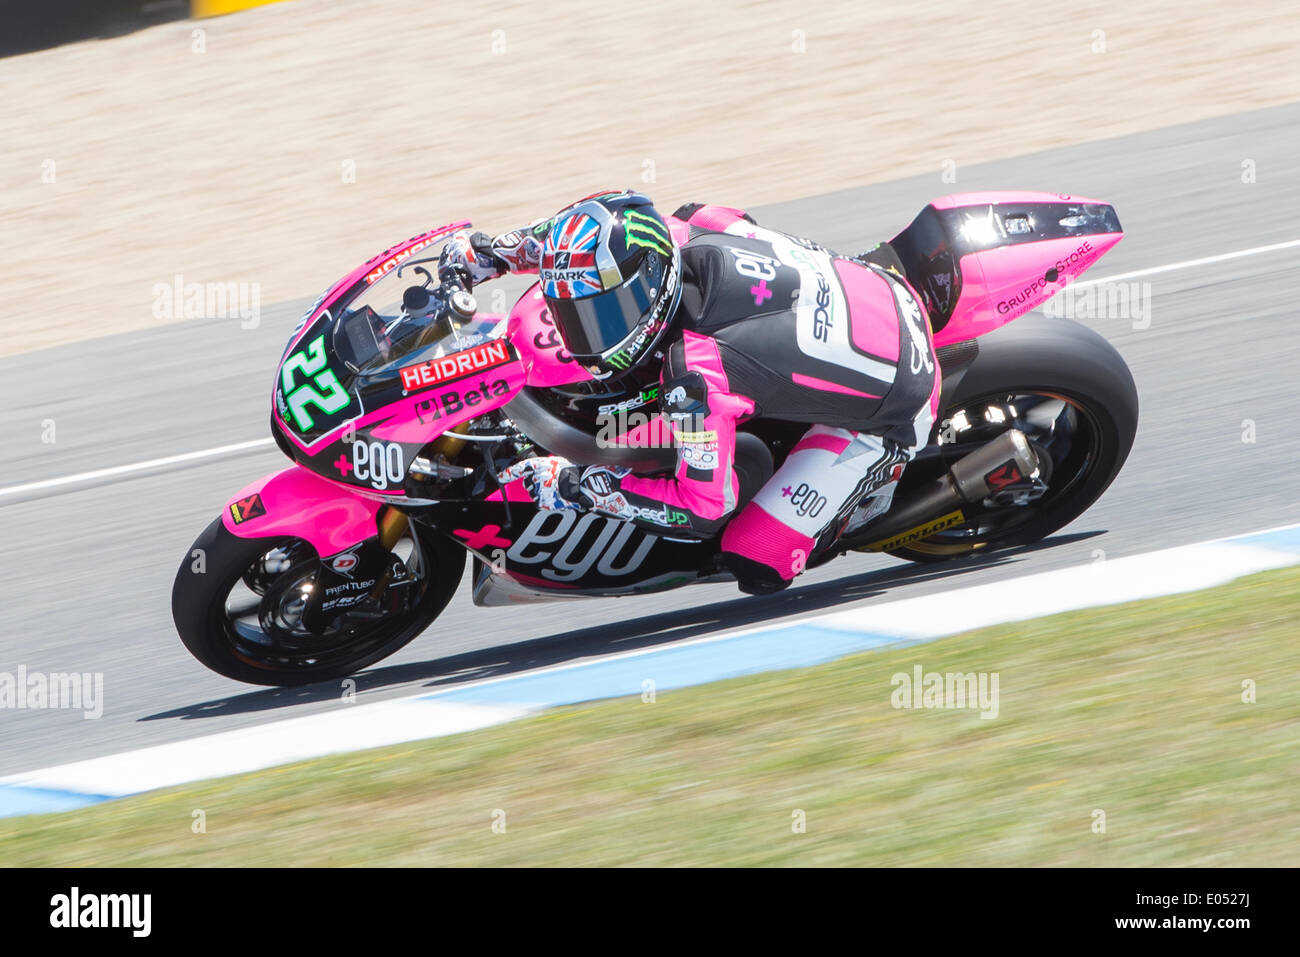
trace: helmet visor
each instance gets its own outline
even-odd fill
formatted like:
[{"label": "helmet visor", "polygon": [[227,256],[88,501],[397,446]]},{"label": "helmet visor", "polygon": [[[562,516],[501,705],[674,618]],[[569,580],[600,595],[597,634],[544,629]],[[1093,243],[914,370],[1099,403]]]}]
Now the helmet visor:
[{"label": "helmet visor", "polygon": [[581,356],[600,356],[618,347],[650,316],[654,304],[662,292],[663,260],[654,255],[646,259],[647,269],[638,271],[618,286],[595,295],[576,299],[547,298],[547,305],[556,322],[569,352]]}]

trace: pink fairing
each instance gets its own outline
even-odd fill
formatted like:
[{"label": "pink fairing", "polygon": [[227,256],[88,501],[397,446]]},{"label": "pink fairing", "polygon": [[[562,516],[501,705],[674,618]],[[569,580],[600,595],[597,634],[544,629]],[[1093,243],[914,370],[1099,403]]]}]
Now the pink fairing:
[{"label": "pink fairing", "polygon": [[539,284],[534,284],[516,302],[508,318],[507,335],[519,353],[525,373],[526,384],[541,387],[552,387],[590,380],[591,376],[570,357],[546,308]]},{"label": "pink fairing", "polygon": [[968,206],[1007,203],[1032,203],[1055,202],[1096,205],[1109,205],[1101,201],[1068,194],[1057,194],[1034,191],[1023,191],[1006,190],[1002,191],[985,191],[953,194],[936,199],[930,204],[937,209],[947,209]]},{"label": "pink fairing", "polygon": [[522,362],[513,361],[435,388],[413,392],[401,402],[389,404],[357,421],[358,428],[377,420],[389,420],[373,427],[370,434],[379,439],[403,443],[425,443],[462,423],[508,403],[525,385],[525,368]]},{"label": "pink fairing", "polygon": [[[525,368],[522,362],[512,359],[486,368],[480,373],[464,376],[435,388],[417,389],[402,399],[377,408],[344,424],[309,443],[302,441],[273,405],[272,415],[281,426],[280,432],[289,441],[309,455],[317,455],[329,450],[340,434],[349,428],[357,430],[372,426],[371,433],[377,439],[409,445],[420,447],[461,423],[507,403],[525,385]],[[503,340],[497,340],[503,356],[509,354],[508,347]],[[386,495],[400,495],[397,490]]]},{"label": "pink fairing", "polygon": [[[307,540],[321,557],[328,557],[377,534],[376,518],[380,503],[320,477],[299,466],[291,466],[247,485],[229,501],[223,513],[223,524],[231,534],[245,538],[291,536]],[[258,495],[265,514],[235,523],[231,507],[253,496]]]},{"label": "pink fairing", "polygon": [[[960,257],[961,294],[948,321],[933,337],[936,348],[980,336],[1007,323],[1042,304],[1083,273],[1123,237],[1117,232],[999,245]],[[1073,195],[1026,191],[992,191],[954,194],[937,199],[930,204],[936,210],[953,210],[971,206],[976,225],[985,220],[988,207],[1003,204],[1054,204],[1062,206],[1108,206],[1101,201]]]},{"label": "pink fairing", "polygon": [[962,280],[962,291],[951,318],[933,338],[936,348],[982,335],[1009,322],[1040,305],[1082,274],[1122,238],[1122,233],[1109,233],[996,247],[963,256],[959,263]]},{"label": "pink fairing", "polygon": [[[441,434],[468,420],[507,403],[524,385],[524,367],[519,361],[512,361],[488,370],[481,374],[450,382],[441,387],[413,392],[401,400],[378,408],[343,425],[310,444],[303,443],[289,427],[282,428],[281,433],[309,455],[328,454],[339,433],[348,428],[359,430],[369,427],[371,435],[377,439],[414,447],[412,453]],[[400,490],[391,490],[385,496],[400,495]],[[272,410],[278,421],[284,423],[277,410]]]},{"label": "pink fairing", "polygon": [[720,520],[735,509],[739,487],[733,467],[737,422],[755,408],[750,400],[731,393],[715,340],[686,331],[683,336],[686,367],[701,374],[706,383],[709,411],[703,422],[703,431],[708,438],[677,435],[679,446],[693,442],[712,445],[717,464],[709,471],[710,479],[703,481],[688,477],[689,466],[684,456],[680,456],[673,479],[657,479],[626,476],[620,484],[622,489],[642,497],[678,507],[706,522]]},{"label": "pink fairing", "polygon": [[857,264],[836,258],[834,267],[843,287],[848,305],[850,329],[853,344],[860,351],[896,364],[900,354],[900,333],[898,316],[893,308],[881,308],[882,301],[893,306],[894,298],[887,279]]},{"label": "pink fairing", "polygon": [[815,544],[815,539],[802,534],[779,521],[755,503],[749,503],[724,529],[720,548],[725,552],[739,554],[775,569],[783,579],[791,580],[801,572]]},{"label": "pink fairing", "polygon": [[1033,190],[986,190],[978,192],[956,192],[948,196],[942,196],[930,204],[937,209],[955,209],[961,205],[987,205],[991,203],[1086,203],[1090,205],[1110,205],[1098,199],[1089,199],[1085,196],[1074,196],[1066,192],[1037,192]]}]

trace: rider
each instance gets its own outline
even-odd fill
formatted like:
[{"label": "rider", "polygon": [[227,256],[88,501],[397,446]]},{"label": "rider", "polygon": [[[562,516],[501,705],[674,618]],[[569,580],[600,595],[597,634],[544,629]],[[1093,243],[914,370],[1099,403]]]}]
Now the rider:
[{"label": "rider", "polygon": [[[644,362],[659,370],[662,413],[670,423],[679,457],[672,477],[646,477],[596,464],[579,466],[555,456],[524,460],[501,473],[503,483],[521,478],[541,508],[580,508],[634,521],[651,532],[707,538],[722,530],[721,559],[743,590],[754,595],[780,591],[801,571],[814,550],[887,509],[902,468],[927,441],[936,414],[940,383],[928,318],[887,243],[855,259],[844,258],[814,242],[758,226],[746,212],[721,206],[688,204],[673,214],[688,225],[688,240],[679,246],[664,218],[643,194],[626,191],[594,194],[541,221],[496,237],[461,231],[448,242],[442,261],[461,267],[474,284],[510,272],[540,272],[541,292],[567,350],[596,381],[613,382]],[[737,512],[738,477],[733,469],[737,426],[758,417],[811,425],[770,480]]]}]

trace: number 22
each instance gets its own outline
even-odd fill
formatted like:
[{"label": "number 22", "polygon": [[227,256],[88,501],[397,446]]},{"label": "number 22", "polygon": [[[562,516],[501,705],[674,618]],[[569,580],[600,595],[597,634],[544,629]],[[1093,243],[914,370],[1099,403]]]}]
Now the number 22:
[{"label": "number 22", "polygon": [[[314,421],[308,406],[313,405],[326,414],[333,414],[348,406],[350,397],[339,381],[333,370],[325,369],[326,359],[324,348],[325,335],[323,333],[310,343],[305,350],[295,353],[286,360],[281,369],[281,385],[290,411],[299,430],[304,432],[312,428]],[[295,371],[301,371],[304,377],[314,377],[315,387],[308,381],[294,389]]]}]

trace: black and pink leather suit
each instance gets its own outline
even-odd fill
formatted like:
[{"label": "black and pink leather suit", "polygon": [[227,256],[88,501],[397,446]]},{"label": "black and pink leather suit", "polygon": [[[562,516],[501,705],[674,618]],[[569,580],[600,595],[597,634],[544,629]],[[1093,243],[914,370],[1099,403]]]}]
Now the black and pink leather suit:
[{"label": "black and pink leather suit", "polygon": [[[713,537],[721,528],[723,556],[782,582],[800,573],[817,544],[833,539],[868,496],[876,496],[872,514],[886,509],[901,467],[925,444],[937,413],[940,379],[928,320],[919,301],[899,275],[875,263],[844,258],[815,243],[761,227],[738,209],[694,204],[674,214],[689,225],[689,241],[682,246],[682,297],[671,328],[662,342],[661,410],[672,426],[679,460],[671,477],[620,476],[606,498],[628,502],[623,516],[660,533]],[[757,495],[738,509],[739,480],[733,468],[737,427],[748,420],[763,417],[808,424],[809,429]]]}]

